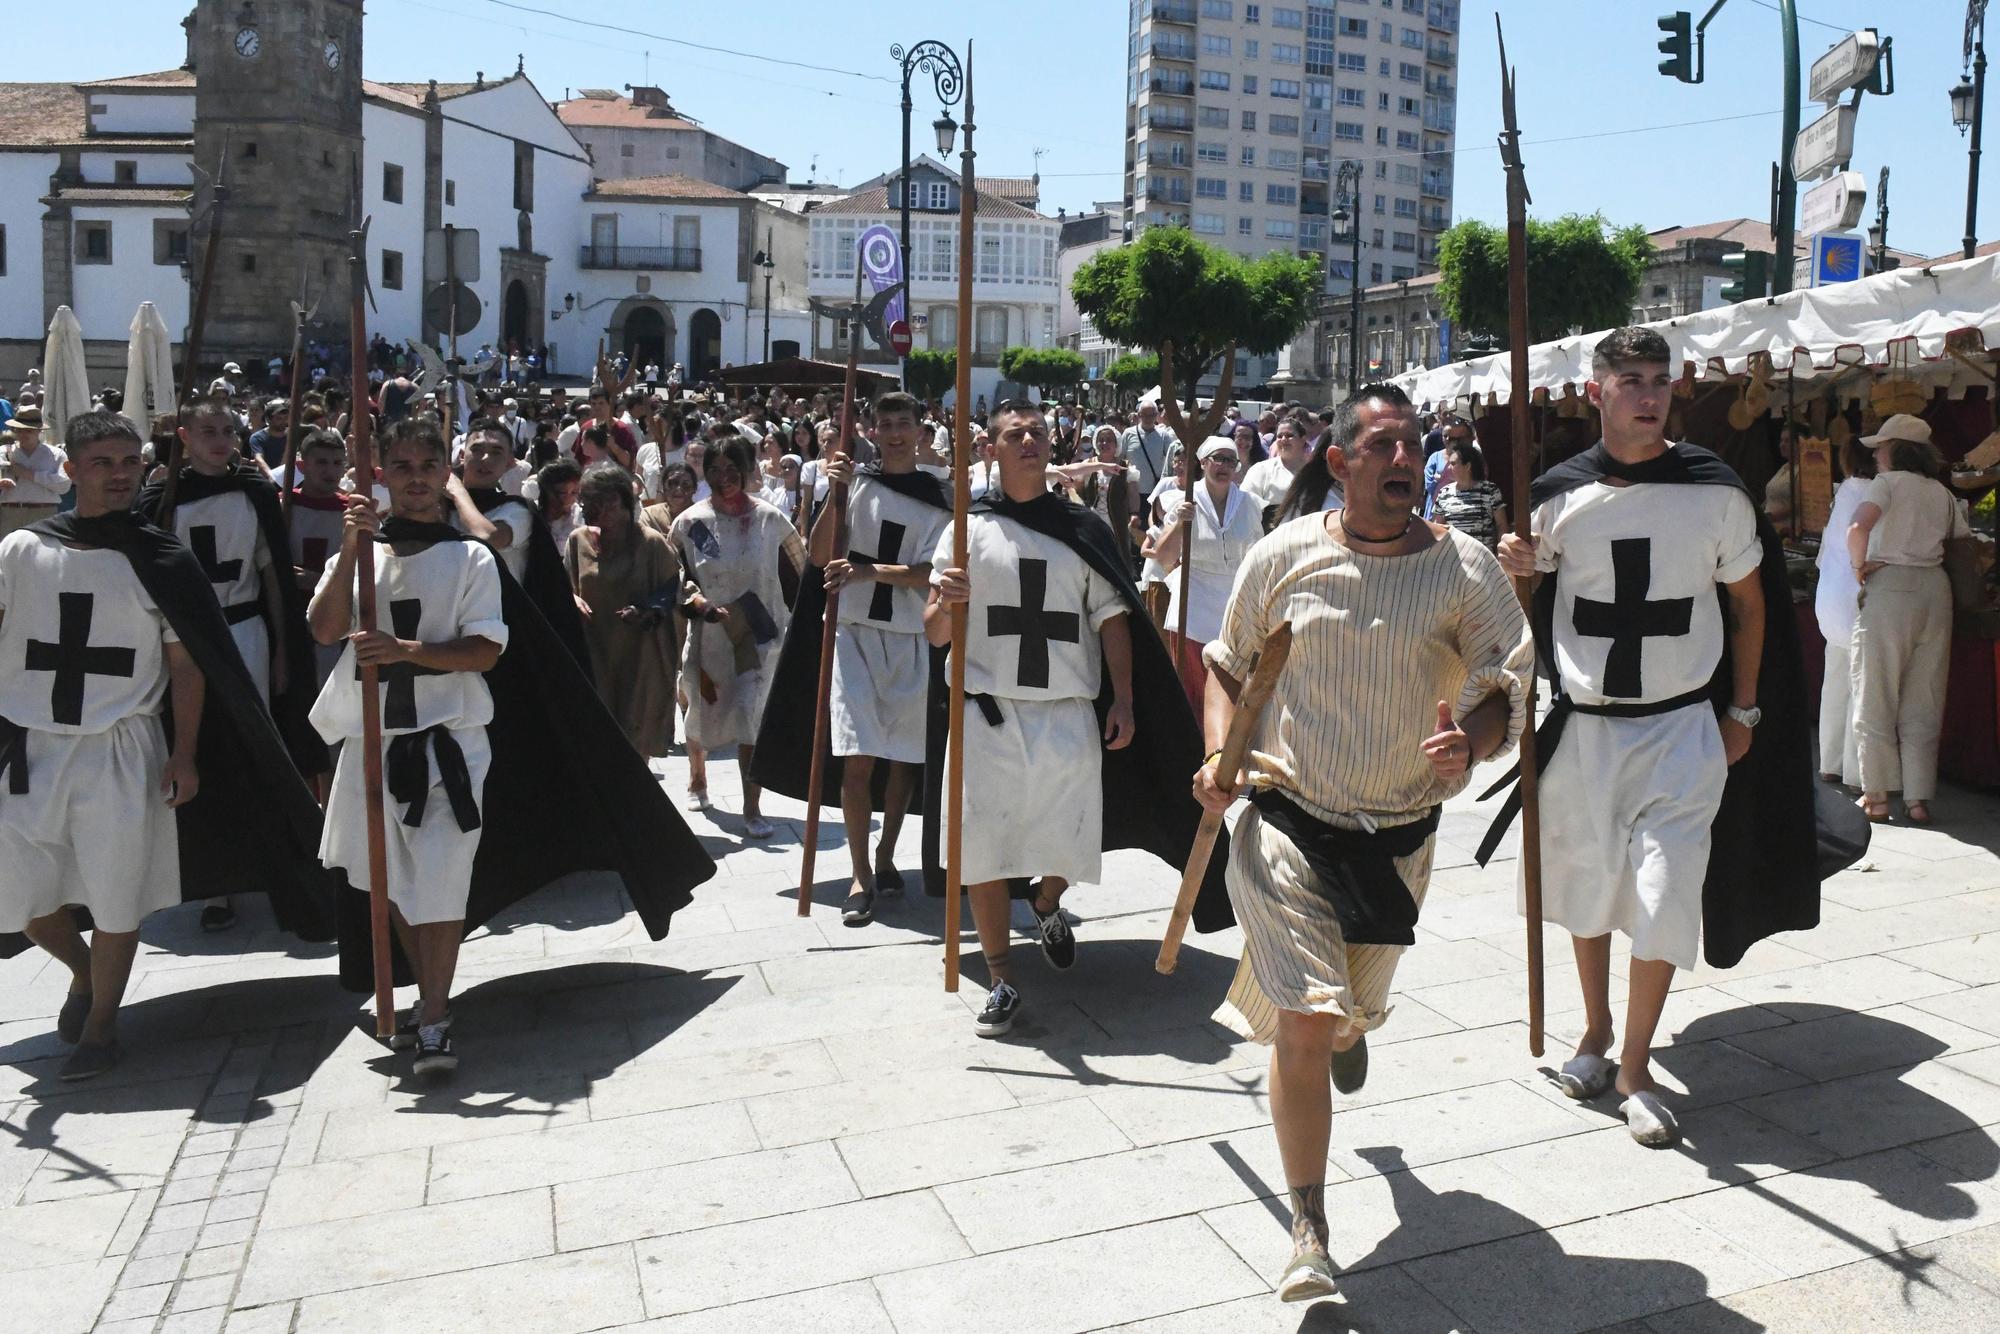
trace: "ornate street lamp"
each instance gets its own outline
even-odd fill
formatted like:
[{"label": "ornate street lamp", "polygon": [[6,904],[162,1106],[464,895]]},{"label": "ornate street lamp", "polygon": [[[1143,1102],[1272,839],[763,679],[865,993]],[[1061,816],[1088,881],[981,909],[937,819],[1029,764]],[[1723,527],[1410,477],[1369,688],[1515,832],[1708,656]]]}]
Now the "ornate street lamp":
[{"label": "ornate street lamp", "polygon": [[1972,259],[1977,247],[1977,209],[1982,130],[1984,81],[1987,64],[1983,46],[1986,0],[1968,0],[1964,41],[1964,55],[1970,71],[1970,77],[1963,76],[1949,93],[1954,125],[1964,134],[1969,131],[1969,155],[1965,235],[1963,241],[1963,258]]},{"label": "ornate street lamp", "polygon": [[1359,188],[1362,171],[1360,163],[1351,159],[1342,162],[1336,174],[1335,185],[1336,206],[1330,218],[1332,235],[1335,239],[1348,241],[1350,249],[1350,322],[1348,391],[1351,395],[1360,385],[1361,306]]},{"label": "ornate street lamp", "polygon": [[[901,73],[902,159],[900,186],[900,245],[904,280],[907,285],[912,279],[910,253],[912,93],[911,84],[914,73],[931,74],[937,96],[945,110],[933,124],[939,154],[948,158],[957,128],[947,109],[958,102],[963,93],[963,71],[957,56],[947,45],[927,38],[906,50],[898,43],[890,47],[891,58],[899,64]],[[901,368],[907,384],[907,358]],[[905,310],[914,306],[906,295]]]}]

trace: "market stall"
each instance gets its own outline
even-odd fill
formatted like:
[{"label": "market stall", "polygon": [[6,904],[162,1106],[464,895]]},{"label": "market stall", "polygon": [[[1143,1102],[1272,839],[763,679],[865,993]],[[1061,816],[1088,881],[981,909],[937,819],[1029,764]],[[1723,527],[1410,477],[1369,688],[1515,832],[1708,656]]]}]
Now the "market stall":
[{"label": "market stall", "polygon": [[[2000,473],[2000,255],[1879,274],[1860,281],[1761,299],[1648,325],[1665,336],[1681,367],[1668,434],[1716,450],[1778,517],[1788,550],[1815,706],[1823,645],[1813,614],[1814,565],[1844,445],[1896,411],[1920,415],[1930,426],[1983,545],[1958,574],[1967,585],[1957,620],[1941,772],[1961,782],[2000,786],[2000,598],[1994,586],[1994,489]],[[1490,475],[1515,502],[1507,406],[1513,390],[1507,353],[1405,374],[1396,381],[1420,407],[1470,417],[1484,447]],[[1599,434],[1584,392],[1599,331],[1536,344],[1528,354],[1538,470],[1589,447]]]}]

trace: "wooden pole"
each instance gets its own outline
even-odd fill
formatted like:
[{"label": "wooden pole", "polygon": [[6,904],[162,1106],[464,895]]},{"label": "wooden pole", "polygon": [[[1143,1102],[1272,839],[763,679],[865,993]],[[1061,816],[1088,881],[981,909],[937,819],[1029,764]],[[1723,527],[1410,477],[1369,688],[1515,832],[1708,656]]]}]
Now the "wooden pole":
[{"label": "wooden pole", "polygon": [[[1239,697],[1218,759],[1217,776],[1232,788],[1241,781],[1244,758],[1254,729],[1288,659],[1292,644],[1291,622],[1284,621],[1267,636],[1254,663],[1250,677]],[[1157,973],[1168,974],[1175,972],[1179,950],[1224,820],[1223,812],[1204,811],[1155,965]]]},{"label": "wooden pole", "polygon": [[304,353],[304,334],[307,312],[298,307],[292,355],[292,370],[289,391],[288,426],[283,455],[278,475],[281,494],[281,508],[289,532],[295,487],[289,476],[293,465],[298,456],[298,444],[302,430],[300,407]]},{"label": "wooden pole", "polygon": [[[1507,63],[1499,13],[1495,14],[1502,73],[1504,127],[1500,140],[1507,181],[1507,213],[1509,262],[1510,422],[1515,534],[1526,541],[1531,535],[1532,414],[1530,373],[1526,231],[1526,208],[1530,200],[1520,150],[1512,70]],[[1522,828],[1521,852],[1527,952],[1530,1054],[1539,1058],[1543,1052],[1544,1006],[1541,851],[1535,723],[1537,678],[1531,669],[1526,680],[1526,724],[1521,735],[1519,763]],[[1533,580],[1524,578],[1515,580],[1517,596],[1532,625]]]},{"label": "wooden pole", "polygon": [[[361,665],[362,747],[368,849],[370,925],[377,1036],[386,1040],[396,1032],[387,876],[381,702],[376,666]],[[368,291],[366,228],[365,222],[352,236],[350,336],[352,358],[353,400],[351,412],[353,465],[356,484],[364,496],[372,494],[375,472],[371,435],[372,419],[367,395],[366,326]],[[377,627],[374,542],[363,542],[356,560],[357,581],[356,614],[359,629],[366,634]]]},{"label": "wooden pole", "polygon": [[[972,77],[972,42],[968,40],[965,64],[964,143],[961,155],[958,272],[956,376],[952,463],[954,487],[953,534],[953,566],[963,571],[968,563],[969,459],[971,438],[972,276],[976,257],[973,250],[976,195]],[[949,667],[947,776],[945,782],[947,833],[944,943],[945,991],[956,993],[959,981],[960,923],[965,727],[965,655],[967,643],[967,609],[963,603],[952,607]]]},{"label": "wooden pole", "polygon": [[226,136],[211,192],[209,220],[202,261],[202,270],[184,349],[181,383],[183,396],[176,405],[175,420],[176,429],[169,443],[166,475],[162,488],[160,512],[156,521],[158,527],[171,533],[182,454],[180,429],[185,423],[187,405],[195,396],[194,386],[214,282],[220,245],[223,209],[228,197],[226,182],[228,143]]},{"label": "wooden pole", "polygon": [[[825,599],[815,703],[814,725],[797,915],[806,918],[811,912],[821,803],[820,792],[829,747],[831,678],[836,650],[840,589],[828,590]],[[840,433],[836,451],[852,459],[853,406],[857,390],[858,361],[863,332],[859,318],[849,319],[849,343],[840,420]],[[833,486],[829,499],[832,509],[834,559],[842,558],[847,548],[848,483],[842,482]],[[864,268],[857,255],[853,312],[859,312]]]}]

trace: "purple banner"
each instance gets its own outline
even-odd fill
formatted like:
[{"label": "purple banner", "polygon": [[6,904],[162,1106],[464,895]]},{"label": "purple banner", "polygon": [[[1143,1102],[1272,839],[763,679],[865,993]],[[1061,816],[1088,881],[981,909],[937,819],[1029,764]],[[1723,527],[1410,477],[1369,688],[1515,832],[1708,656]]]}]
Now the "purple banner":
[{"label": "purple banner", "polygon": [[[858,240],[860,262],[874,294],[878,294],[901,283],[903,278],[900,247],[896,232],[886,224],[875,224],[862,233]],[[906,318],[906,293],[897,296],[888,303],[883,322],[884,329]]]}]

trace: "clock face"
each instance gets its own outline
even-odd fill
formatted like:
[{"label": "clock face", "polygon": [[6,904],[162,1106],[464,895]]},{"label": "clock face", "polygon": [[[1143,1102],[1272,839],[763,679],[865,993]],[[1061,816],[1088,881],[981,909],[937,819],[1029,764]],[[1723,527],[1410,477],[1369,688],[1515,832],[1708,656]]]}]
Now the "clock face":
[{"label": "clock face", "polygon": [[253,58],[261,52],[261,36],[255,28],[245,27],[238,31],[234,39],[234,49],[239,56],[246,59]]},{"label": "clock face", "polygon": [[326,65],[330,70],[339,68],[342,60],[343,54],[340,44],[337,40],[330,38],[325,41],[323,49],[323,57]]}]

